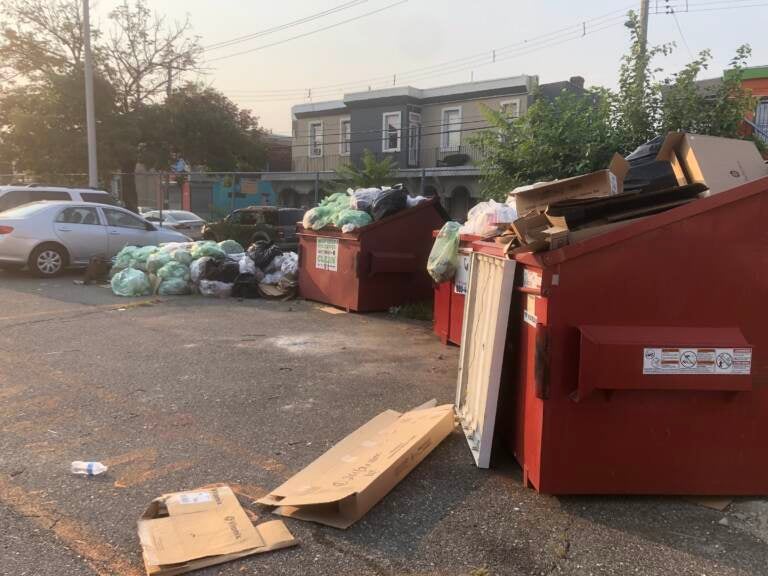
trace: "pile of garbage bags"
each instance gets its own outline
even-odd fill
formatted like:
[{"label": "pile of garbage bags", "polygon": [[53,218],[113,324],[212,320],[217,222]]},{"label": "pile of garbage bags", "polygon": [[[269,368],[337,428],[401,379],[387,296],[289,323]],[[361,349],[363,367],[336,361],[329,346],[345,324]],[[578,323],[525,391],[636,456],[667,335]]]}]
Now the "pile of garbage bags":
[{"label": "pile of garbage bags", "polygon": [[111,285],[113,293],[120,296],[173,295],[199,294],[215,297],[265,297],[286,299],[295,296],[298,276],[298,254],[291,252],[284,252],[272,242],[260,241],[253,244],[246,250],[238,243],[232,240],[226,240],[219,243],[208,241],[163,244],[159,246],[126,246],[115,256],[111,272]]},{"label": "pile of garbage bags", "polygon": [[333,194],[323,199],[318,206],[306,212],[303,221],[304,229],[320,230],[327,227],[339,228],[342,232],[347,233],[394,214],[403,210],[429,200],[422,196],[413,197],[409,196],[408,191],[403,185],[399,184],[392,187],[348,189],[346,193],[341,192]]}]

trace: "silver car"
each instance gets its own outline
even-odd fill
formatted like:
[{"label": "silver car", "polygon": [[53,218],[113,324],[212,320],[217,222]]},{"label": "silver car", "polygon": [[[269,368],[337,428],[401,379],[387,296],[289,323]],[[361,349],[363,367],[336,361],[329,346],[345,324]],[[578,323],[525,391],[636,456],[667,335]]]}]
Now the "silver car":
[{"label": "silver car", "polygon": [[151,210],[141,214],[145,219],[164,228],[175,230],[184,234],[195,240],[202,239],[202,230],[205,224],[204,220],[195,214],[191,212],[180,210]]},{"label": "silver car", "polygon": [[85,266],[93,256],[111,258],[126,245],[144,246],[170,242],[186,242],[190,239],[181,233],[165,229],[158,229],[151,223],[123,208],[102,204],[57,201],[53,202],[37,202],[17,207],[0,213],[0,268],[20,268],[27,266],[29,270],[43,277],[55,276],[67,267]]}]

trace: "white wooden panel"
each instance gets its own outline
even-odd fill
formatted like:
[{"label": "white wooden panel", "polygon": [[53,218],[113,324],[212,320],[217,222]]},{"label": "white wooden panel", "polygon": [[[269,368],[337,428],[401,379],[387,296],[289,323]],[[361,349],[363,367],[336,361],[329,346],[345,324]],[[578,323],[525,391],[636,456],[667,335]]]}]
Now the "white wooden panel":
[{"label": "white wooden panel", "polygon": [[515,261],[473,253],[471,262],[468,287],[465,304],[456,399],[456,411],[478,468],[489,468],[506,337],[514,281]]}]

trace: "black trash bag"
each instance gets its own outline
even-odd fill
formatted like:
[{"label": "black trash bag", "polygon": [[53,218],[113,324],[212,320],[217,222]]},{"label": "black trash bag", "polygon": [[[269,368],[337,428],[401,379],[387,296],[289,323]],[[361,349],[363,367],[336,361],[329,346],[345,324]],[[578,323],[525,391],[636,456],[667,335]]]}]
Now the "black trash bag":
[{"label": "black trash bag", "polygon": [[259,290],[259,279],[256,275],[249,273],[240,273],[234,281],[231,293],[232,297],[245,298],[258,298],[262,296]]},{"label": "black trash bag", "polygon": [[678,186],[678,183],[670,162],[655,160],[665,140],[665,136],[658,136],[639,146],[626,158],[630,166],[624,180],[623,192],[652,192]]},{"label": "black trash bag", "polygon": [[355,191],[353,194],[354,209],[365,212],[370,213],[374,201],[382,194],[382,190],[379,188],[362,188]]},{"label": "black trash bag", "polygon": [[211,280],[231,284],[240,273],[239,264],[230,260],[224,260],[220,261],[212,261],[206,262],[204,268],[201,272],[201,279],[206,280]]},{"label": "black trash bag", "polygon": [[408,190],[401,185],[398,185],[390,189],[383,191],[374,201],[371,207],[371,215],[376,222],[381,219],[394,214],[406,208],[407,204]]},{"label": "black trash bag", "polygon": [[262,240],[254,243],[248,248],[247,252],[248,254],[254,262],[257,268],[264,269],[270,264],[275,257],[282,254],[282,250],[278,246],[271,242]]}]

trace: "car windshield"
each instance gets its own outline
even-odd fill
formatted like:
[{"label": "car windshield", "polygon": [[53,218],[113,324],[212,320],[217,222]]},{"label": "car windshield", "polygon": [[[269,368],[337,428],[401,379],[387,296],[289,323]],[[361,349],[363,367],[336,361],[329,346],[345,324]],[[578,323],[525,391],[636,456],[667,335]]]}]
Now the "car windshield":
[{"label": "car windshield", "polygon": [[48,204],[44,202],[36,202],[9,209],[0,213],[0,218],[22,218],[46,208]]}]

